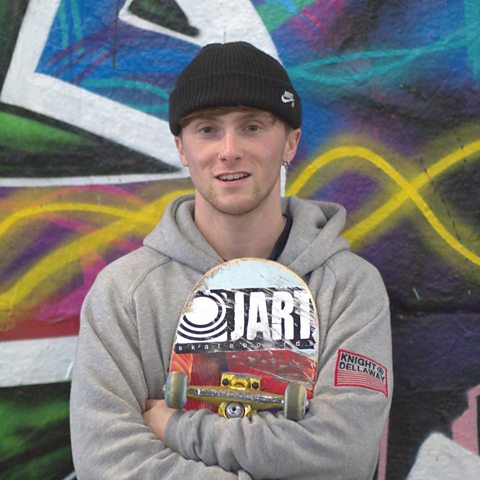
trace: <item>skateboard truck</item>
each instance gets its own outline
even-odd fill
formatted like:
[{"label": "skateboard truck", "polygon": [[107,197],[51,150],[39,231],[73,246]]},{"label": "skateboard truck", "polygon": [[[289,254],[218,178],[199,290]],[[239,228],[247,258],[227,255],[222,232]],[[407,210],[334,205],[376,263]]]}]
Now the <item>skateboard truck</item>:
[{"label": "skateboard truck", "polygon": [[217,406],[219,415],[228,418],[241,418],[255,413],[260,410],[283,409],[286,418],[296,421],[303,419],[308,408],[308,403],[305,386],[300,383],[290,383],[287,387],[284,395],[266,392],[260,389],[261,381],[260,377],[233,373],[222,373],[219,386],[211,386],[189,385],[188,376],[183,372],[169,372],[165,388],[165,399],[168,407],[182,410],[188,398],[206,402]]}]

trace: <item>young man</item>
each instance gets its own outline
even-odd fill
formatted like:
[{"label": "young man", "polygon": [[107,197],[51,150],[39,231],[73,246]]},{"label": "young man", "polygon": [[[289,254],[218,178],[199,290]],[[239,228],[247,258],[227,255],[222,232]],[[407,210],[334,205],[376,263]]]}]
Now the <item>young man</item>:
[{"label": "young man", "polygon": [[[390,406],[392,382],[389,306],[383,283],[375,268],[349,251],[347,242],[339,236],[345,224],[345,209],[335,204],[280,197],[280,170],[293,160],[300,137],[301,102],[283,67],[274,59],[244,41],[205,46],[180,75],[170,98],[169,120],[182,164],[188,166],[195,189],[194,198],[182,197],[173,202],[141,248],[109,265],[98,277],[83,306],[78,350],[72,385],[71,424],[74,463],[79,479],[321,479],[372,479],[377,460],[380,440]],[[162,399],[171,348],[180,311],[194,284],[207,271],[225,260],[242,257],[272,258],[295,271],[307,282],[317,302],[320,337],[319,375],[307,415],[298,423],[266,411],[241,419],[225,419],[207,410],[182,412],[168,409]],[[341,363],[352,374],[349,381],[336,381]],[[367,380],[369,374],[377,376],[376,387]],[[370,371],[355,378],[354,371]]]}]

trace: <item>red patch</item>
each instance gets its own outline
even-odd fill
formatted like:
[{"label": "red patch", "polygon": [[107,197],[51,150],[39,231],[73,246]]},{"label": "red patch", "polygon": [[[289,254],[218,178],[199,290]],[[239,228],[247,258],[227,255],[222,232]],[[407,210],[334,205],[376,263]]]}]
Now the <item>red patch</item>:
[{"label": "red patch", "polygon": [[353,386],[377,391],[382,393],[388,398],[388,385],[387,368],[372,359],[362,355],[344,350],[340,349],[337,355],[337,359],[335,371],[335,386]]}]

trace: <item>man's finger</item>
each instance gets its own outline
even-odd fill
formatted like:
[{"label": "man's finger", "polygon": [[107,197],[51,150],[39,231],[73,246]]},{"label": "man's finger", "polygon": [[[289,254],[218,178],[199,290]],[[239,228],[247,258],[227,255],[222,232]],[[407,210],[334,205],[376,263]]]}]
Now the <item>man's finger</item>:
[{"label": "man's finger", "polygon": [[156,399],[147,399],[145,405],[145,410],[149,410],[153,408],[160,400]]}]

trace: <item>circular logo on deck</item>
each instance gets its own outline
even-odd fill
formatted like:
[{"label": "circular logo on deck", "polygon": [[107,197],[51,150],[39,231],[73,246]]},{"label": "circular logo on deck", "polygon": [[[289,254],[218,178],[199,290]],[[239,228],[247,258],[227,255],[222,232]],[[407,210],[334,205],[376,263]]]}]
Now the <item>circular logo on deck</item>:
[{"label": "circular logo on deck", "polygon": [[211,292],[200,292],[192,301],[189,310],[182,315],[178,329],[177,343],[221,341],[226,334],[227,323],[226,318],[226,308],[225,300],[221,295]]}]

